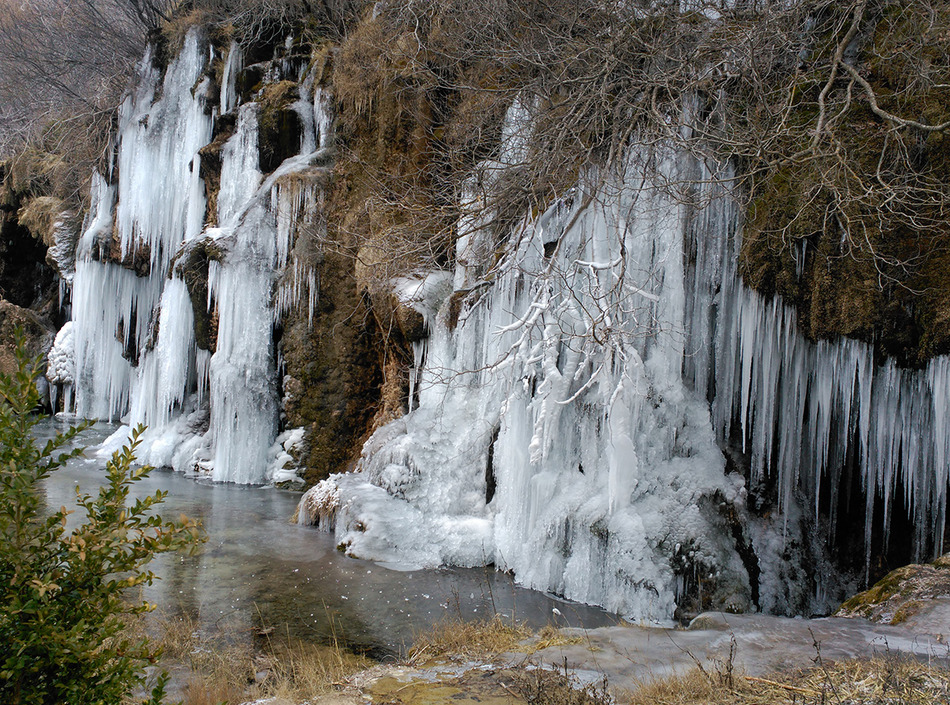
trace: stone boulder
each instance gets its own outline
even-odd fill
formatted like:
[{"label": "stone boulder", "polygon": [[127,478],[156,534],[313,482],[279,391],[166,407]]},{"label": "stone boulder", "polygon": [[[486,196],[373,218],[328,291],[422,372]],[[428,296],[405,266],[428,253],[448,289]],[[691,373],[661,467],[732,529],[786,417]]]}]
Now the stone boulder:
[{"label": "stone boulder", "polygon": [[912,564],[893,570],[869,589],[856,595],[844,603],[835,615],[839,617],[861,617],[874,622],[889,624],[900,624],[929,609],[935,601],[950,600],[950,552],[929,564]]}]

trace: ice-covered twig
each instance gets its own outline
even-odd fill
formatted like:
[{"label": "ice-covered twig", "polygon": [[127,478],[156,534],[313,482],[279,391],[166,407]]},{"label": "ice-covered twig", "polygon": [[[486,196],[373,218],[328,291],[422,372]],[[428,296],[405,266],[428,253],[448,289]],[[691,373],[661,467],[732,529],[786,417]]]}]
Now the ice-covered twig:
[{"label": "ice-covered twig", "polygon": [[601,364],[591,375],[587,382],[580,388],[573,395],[567,399],[562,401],[556,401],[557,404],[562,405],[568,405],[574,401],[587,390],[592,386],[598,375],[603,369],[604,366],[602,362]]}]

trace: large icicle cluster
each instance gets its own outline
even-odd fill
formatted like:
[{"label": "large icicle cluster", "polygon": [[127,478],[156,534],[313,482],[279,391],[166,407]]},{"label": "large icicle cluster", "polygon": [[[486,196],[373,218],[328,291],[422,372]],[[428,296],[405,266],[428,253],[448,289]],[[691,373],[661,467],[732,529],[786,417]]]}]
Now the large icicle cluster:
[{"label": "large icicle cluster", "polygon": [[[737,549],[756,551],[758,603],[769,610],[822,609],[835,599],[833,578],[816,575],[814,587],[787,584],[789,571],[815,571],[822,549],[791,549],[789,538],[812,505],[811,525],[818,521],[819,500],[829,494],[832,523],[844,472],[854,469],[867,492],[865,542],[870,556],[875,503],[883,496],[883,525],[887,527],[900,488],[917,526],[920,549],[943,535],[950,454],[946,414],[950,361],[939,357],[922,373],[874,364],[871,347],[852,340],[809,342],[798,332],[794,309],[745,289],[737,275],[739,217],[727,193],[728,173],[711,174],[690,159],[657,147],[632,148],[624,175],[591,174],[542,216],[518,224],[503,261],[487,274],[478,267],[494,246],[481,232],[492,215],[476,208],[500,171],[519,162],[526,107],[517,101],[508,113],[500,158],[484,165],[462,193],[470,211],[460,219],[456,270],[422,276],[416,289],[443,294],[417,297],[433,333],[416,346],[418,408],[375,433],[363,449],[362,472],[330,477],[301,504],[356,556],[420,565],[491,563],[514,572],[521,583],[641,618],[669,618],[683,586],[705,584],[720,605],[746,606],[750,585]],[[752,483],[774,476],[784,519],[757,519],[746,512],[744,479],[727,474],[719,445],[738,437],[751,460]],[[745,520],[744,538],[734,539],[722,516]],[[453,279],[455,295],[425,283]],[[676,189],[688,183],[691,193],[678,199]],[[405,281],[393,282],[397,295],[408,289]],[[468,292],[460,314],[457,297]]]},{"label": "large icicle cluster", "polygon": [[[788,507],[797,493],[811,503],[815,520],[821,513],[820,501],[826,496],[833,530],[847,472],[855,467],[865,495],[864,545],[868,564],[871,558],[873,525],[879,519],[886,540],[893,514],[907,510],[917,530],[914,539],[917,560],[942,553],[950,462],[948,403],[950,399],[950,357],[934,358],[923,372],[898,368],[891,360],[876,366],[872,346],[853,340],[808,342],[799,332],[795,311],[776,297],[770,302],[743,286],[731,286],[723,300],[717,354],[714,424],[721,438],[728,439],[736,430],[751,460],[753,482],[773,472],[778,480],[780,508]],[[875,504],[882,499],[882,517],[875,517]],[[901,496],[906,506],[895,506]]]},{"label": "large icicle cluster", "polygon": [[[683,179],[693,166],[666,149],[633,151],[625,175],[594,175],[538,219],[527,222],[488,284],[462,261],[454,281],[472,292],[457,322],[450,320],[451,305],[433,317],[415,411],[378,431],[363,450],[362,472],[330,478],[338,493],[320,487],[314,492],[339,498],[335,521],[337,536],[356,556],[414,564],[496,565],[513,571],[521,583],[646,620],[671,617],[679,590],[690,580],[706,582],[719,604],[748,607],[747,575],[717,510],[720,504],[742,503],[742,479],[726,476],[704,397],[689,390],[683,383],[685,282],[683,241],[690,210],[641,174],[639,159],[657,160],[660,178]],[[479,249],[479,231],[469,231],[461,242],[469,253]],[[419,286],[421,300],[448,293],[442,286]],[[498,163],[482,165],[489,173],[516,159],[506,149]],[[417,303],[422,311],[439,310],[439,299]],[[728,202],[717,201],[708,208],[729,208]],[[510,150],[523,148],[517,140],[510,140]]]},{"label": "large icicle cluster", "polygon": [[[139,68],[137,88],[123,102],[119,113],[118,184],[110,184],[99,175],[93,185],[92,205],[78,249],[72,296],[76,362],[76,412],[79,416],[117,419],[128,411],[133,370],[132,359],[146,349],[153,317],[157,315],[168,264],[181,243],[201,233],[205,204],[197,151],[211,139],[212,121],[206,110],[208,83],[203,74],[207,56],[194,31],[162,80],[149,49]],[[134,258],[147,259],[148,276],[139,276],[136,271],[104,260],[103,254],[113,252],[118,246],[118,259]]]},{"label": "large icicle cluster", "polygon": [[[95,177],[92,206],[80,244],[73,290],[73,334],[76,363],[76,413],[82,416],[121,419],[126,423],[104,447],[109,449],[128,436],[130,427],[143,424],[149,427],[138,456],[143,462],[210,474],[214,480],[247,483],[286,479],[285,457],[272,449],[278,430],[278,386],[272,327],[276,318],[272,292],[280,272],[288,266],[298,210],[317,201],[313,164],[321,147],[329,145],[330,117],[322,93],[313,94],[309,80],[301,86],[298,110],[303,125],[302,154],[287,160],[267,178],[259,171],[258,104],[241,104],[234,84],[242,63],[240,48],[232,44],[227,55],[219,105],[237,112],[235,130],[222,147],[216,228],[203,229],[206,205],[198,151],[212,140],[213,111],[208,107],[207,48],[196,30],[189,33],[181,54],[161,77],[148,52],[140,68],[138,85],[121,107],[115,183]],[[209,264],[207,305],[216,315],[217,335],[214,355],[196,346],[194,302],[185,282],[181,261],[190,248],[203,242],[221,255]],[[312,309],[316,283],[312,274],[295,262],[305,281],[295,287],[298,294],[309,284]]]}]

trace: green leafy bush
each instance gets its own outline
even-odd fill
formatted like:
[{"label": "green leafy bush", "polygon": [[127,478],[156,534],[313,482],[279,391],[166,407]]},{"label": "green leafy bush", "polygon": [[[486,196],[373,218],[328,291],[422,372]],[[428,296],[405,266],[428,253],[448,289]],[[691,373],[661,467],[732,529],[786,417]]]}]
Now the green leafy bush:
[{"label": "green leafy bush", "polygon": [[[80,451],[61,452],[84,426],[71,428],[38,448],[30,432],[39,419],[34,413],[39,398],[34,383],[39,373],[39,360],[30,360],[20,349],[18,371],[12,376],[0,375],[0,703],[64,703],[88,705],[118,703],[144,681],[145,666],[159,655],[147,639],[128,629],[129,617],[151,610],[149,603],[130,597],[128,588],[151,583],[155,576],[146,567],[156,554],[195,546],[200,539],[198,526],[190,520],[165,521],[153,509],[164,501],[164,491],[130,502],[130,487],[148,475],[150,468],[133,468],[134,454],[142,428],[136,430],[129,446],[113,455],[106,468],[106,482],[95,495],[76,493],[85,522],[69,532],[66,525],[67,509],[47,511],[40,482]],[[153,701],[161,697],[162,682],[153,694]]]}]

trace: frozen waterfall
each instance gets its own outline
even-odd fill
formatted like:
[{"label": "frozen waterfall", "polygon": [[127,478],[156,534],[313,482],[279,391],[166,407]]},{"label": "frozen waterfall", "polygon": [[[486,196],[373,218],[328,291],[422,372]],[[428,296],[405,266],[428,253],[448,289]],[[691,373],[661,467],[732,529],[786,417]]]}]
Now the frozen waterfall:
[{"label": "frozen waterfall", "polygon": [[[364,446],[359,472],[333,476],[310,492],[304,502],[354,555],[403,566],[488,565],[513,571],[521,583],[646,620],[668,620],[685,594],[710,605],[746,609],[758,588],[758,604],[775,610],[824,604],[792,595],[780,572],[793,522],[827,523],[832,537],[840,511],[863,513],[867,557],[898,514],[908,514],[917,529],[913,544],[921,558],[943,549],[950,454],[947,401],[950,390],[950,358],[936,358],[921,372],[874,360],[871,346],[851,340],[809,342],[798,331],[795,310],[746,289],[736,275],[741,219],[729,191],[730,167],[702,163],[668,145],[631,146],[622,170],[589,172],[545,211],[522,218],[502,245],[485,235],[494,216],[481,207],[506,170],[517,169],[530,145],[531,101],[518,99],[508,112],[495,159],[483,162],[462,189],[454,268],[410,273],[390,283],[393,295],[424,317],[430,337],[414,343],[407,415],[377,430]],[[130,426],[146,424],[141,460],[226,481],[253,484],[291,476],[275,470],[304,439],[299,428],[279,433],[279,379],[273,327],[289,311],[305,306],[312,324],[319,297],[323,203],[333,136],[329,97],[304,71],[288,108],[300,119],[299,153],[262,173],[259,141],[260,103],[242,100],[235,81],[244,61],[236,44],[222,57],[222,84],[215,114],[207,43],[194,30],[164,75],[146,54],[136,86],[122,105],[113,169],[95,177],[72,282],[72,326],[57,339],[49,371],[78,415],[125,422],[109,447],[127,437]],[[216,201],[206,197],[199,150],[211,143],[217,124],[221,182]],[[746,501],[757,483],[775,485],[775,517],[750,517]],[[748,479],[725,459],[734,446],[749,463]],[[202,316],[214,321],[214,337],[203,341],[194,332]],[[187,270],[190,256],[199,249],[207,256],[201,272]],[[848,507],[851,495],[863,497],[864,507]]]},{"label": "frozen waterfall", "polygon": [[111,184],[98,175],[93,183],[92,204],[79,245],[72,292],[76,366],[76,413],[84,417],[117,419],[128,412],[134,361],[147,346],[153,319],[157,315],[169,261],[182,243],[201,232],[205,206],[203,183],[198,172],[198,150],[211,140],[212,122],[205,109],[209,82],[202,80],[206,55],[196,32],[190,32],[180,55],[172,64],[161,81],[149,50],[139,67],[137,88],[124,100],[119,112],[118,150],[116,159],[117,183]]},{"label": "frozen waterfall", "polygon": [[[138,454],[141,461],[209,475],[215,480],[252,484],[266,481],[278,433],[278,383],[273,338],[275,281],[290,263],[296,218],[301,208],[316,203],[313,161],[329,141],[330,116],[323,92],[309,93],[310,80],[302,86],[298,109],[311,111],[303,123],[303,154],[290,158],[265,179],[258,166],[258,104],[240,104],[234,81],[242,65],[241,49],[232,43],[226,57],[219,105],[236,113],[234,132],[222,145],[216,228],[204,228],[206,203],[198,151],[212,140],[213,114],[208,106],[207,47],[199,32],[191,30],[180,55],[161,77],[148,52],[139,69],[138,85],[121,106],[115,178],[95,177],[91,210],[82,236],[73,286],[73,337],[77,415],[120,420],[126,423],[103,448],[105,453],[127,438],[131,428],[141,424],[149,427]],[[196,301],[186,285],[184,266],[194,246],[216,251],[206,270],[208,302]],[[196,305],[214,314],[217,331],[213,354],[198,347],[195,336]],[[294,260],[297,294],[309,285],[312,311],[316,294],[316,277]]]},{"label": "frozen waterfall", "polygon": [[[678,178],[695,166],[669,149],[633,152],[626,174],[596,174],[523,229],[488,283],[471,273],[457,272],[454,281],[467,281],[471,292],[456,322],[439,300],[419,302],[436,311],[419,384],[419,408],[378,431],[363,450],[362,472],[330,478],[337,491],[316,490],[337,499],[335,522],[337,537],[353,554],[378,560],[423,565],[494,565],[514,572],[521,583],[642,619],[667,619],[673,612],[678,592],[688,581],[707,581],[718,603],[747,608],[749,590],[745,570],[715,507],[743,501],[742,479],[725,474],[705,397],[687,388],[680,371],[687,356],[684,313],[687,300],[683,236],[692,217],[688,207],[643,176],[636,159],[652,159],[663,178]],[[710,196],[709,209],[719,210],[722,223],[734,223],[729,200]],[[478,232],[470,232],[463,245],[477,249]]]},{"label": "frozen waterfall", "polygon": [[[478,271],[482,227],[492,216],[474,208],[499,171],[518,161],[525,107],[517,100],[509,112],[500,158],[483,164],[462,198],[474,207],[460,221],[455,272],[420,274],[417,309],[428,312],[431,338],[416,345],[418,408],[376,432],[364,448],[360,472],[330,477],[301,502],[355,556],[409,565],[494,565],[514,572],[520,582],[641,619],[669,619],[680,594],[691,585],[715,605],[748,607],[751,578],[723,516],[744,516],[747,489],[740,473],[728,474],[720,445],[737,437],[752,463],[751,482],[774,476],[784,522],[749,519],[744,538],[757,554],[758,603],[771,610],[828,609],[834,577],[818,575],[814,595],[783,578],[789,517],[830,515],[832,536],[844,469],[851,462],[867,494],[865,549],[870,557],[873,521],[882,521],[886,531],[899,489],[916,523],[918,553],[942,551],[950,454],[946,424],[949,359],[937,358],[923,373],[875,365],[870,346],[851,340],[808,342],[798,331],[794,311],[777,298],[767,301],[742,285],[737,275],[740,218],[727,189],[729,170],[714,174],[688,156],[662,147],[633,147],[624,174],[592,173],[539,217],[520,223],[502,261],[489,272]],[[434,277],[454,281],[456,294],[424,285]]]}]

